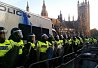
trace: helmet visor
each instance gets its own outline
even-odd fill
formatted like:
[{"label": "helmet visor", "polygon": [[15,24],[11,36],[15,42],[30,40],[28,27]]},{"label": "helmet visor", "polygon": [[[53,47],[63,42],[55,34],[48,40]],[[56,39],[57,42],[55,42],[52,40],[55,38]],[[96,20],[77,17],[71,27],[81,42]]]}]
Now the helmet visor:
[{"label": "helmet visor", "polygon": [[21,30],[17,30],[13,32],[16,33],[17,33],[20,38],[23,38],[23,35]]}]

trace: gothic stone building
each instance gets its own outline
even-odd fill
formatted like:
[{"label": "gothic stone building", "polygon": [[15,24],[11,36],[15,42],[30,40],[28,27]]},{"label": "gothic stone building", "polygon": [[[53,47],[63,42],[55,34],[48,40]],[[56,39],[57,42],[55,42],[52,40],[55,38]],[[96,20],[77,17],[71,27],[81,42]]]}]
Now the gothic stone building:
[{"label": "gothic stone building", "polygon": [[[90,36],[90,11],[89,0],[87,3],[87,0],[84,1],[86,2],[79,3],[79,0],[77,6],[78,12],[78,16],[77,21],[76,19],[75,21],[73,16],[73,21],[70,21],[70,16],[68,17],[68,21],[66,21],[62,19],[62,14],[60,10],[60,15],[58,15],[58,19],[50,18],[48,17],[48,13],[46,9],[45,1],[43,0],[43,4],[42,8],[41,15],[42,16],[51,20],[55,29],[59,32],[57,33],[62,33],[60,34],[64,33],[68,33],[73,34],[73,33],[78,35],[81,34],[88,36]],[[29,11],[28,1],[27,4],[26,10]]]},{"label": "gothic stone building", "polygon": [[42,16],[51,20],[53,24],[53,29],[55,29],[59,35],[60,34],[64,31],[62,30],[64,27],[60,21],[59,20],[59,19],[52,18],[48,17],[48,13],[46,9],[45,1],[43,0],[42,11],[41,12],[41,16]]},{"label": "gothic stone building", "polygon": [[78,18],[75,22],[74,20],[74,16],[73,19],[73,21],[70,21],[70,16],[68,17],[68,21],[62,20],[62,16],[61,11],[59,16],[58,14],[58,18],[63,25],[69,30],[73,30],[74,33],[81,34],[88,36],[90,36],[90,11],[89,0],[87,3],[87,0],[84,1],[86,2],[79,3],[79,0],[77,5],[78,13]]}]

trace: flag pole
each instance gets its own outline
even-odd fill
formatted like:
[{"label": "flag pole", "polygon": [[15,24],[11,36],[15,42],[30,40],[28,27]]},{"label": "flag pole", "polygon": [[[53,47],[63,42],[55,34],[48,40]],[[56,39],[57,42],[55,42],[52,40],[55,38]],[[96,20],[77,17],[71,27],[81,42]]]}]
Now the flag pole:
[{"label": "flag pole", "polygon": [[31,30],[31,34],[32,32],[32,23],[30,21]]}]

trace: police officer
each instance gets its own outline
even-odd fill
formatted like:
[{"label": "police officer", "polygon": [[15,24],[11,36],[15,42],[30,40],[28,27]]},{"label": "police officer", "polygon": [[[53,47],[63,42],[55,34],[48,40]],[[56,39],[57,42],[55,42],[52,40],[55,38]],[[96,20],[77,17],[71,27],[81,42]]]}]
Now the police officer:
[{"label": "police officer", "polygon": [[92,42],[95,44],[97,44],[97,39],[96,38],[92,38]]},{"label": "police officer", "polygon": [[47,51],[48,59],[50,59],[54,56],[53,55],[54,44],[55,42],[53,36],[49,34],[48,36],[48,40],[47,40],[49,47]]},{"label": "police officer", "polygon": [[85,44],[87,44],[88,46],[89,42],[89,38],[86,36],[84,40]]},{"label": "police officer", "polygon": [[[41,40],[38,41],[37,43],[37,51],[39,51],[39,59],[41,61],[41,60],[44,60],[47,59],[48,57],[47,57],[47,50],[49,46],[47,40],[48,40],[48,36],[46,34],[42,34],[42,36],[41,36]],[[49,66],[48,66],[48,62],[46,62],[41,64],[42,67],[44,68],[48,68]],[[38,53],[38,52],[37,52]]]},{"label": "police officer", "polygon": [[[48,58],[49,59],[53,58],[54,50],[54,45],[55,41],[53,36],[50,34],[48,36],[48,42],[47,40],[49,47],[47,50],[47,54]],[[50,60],[49,63],[49,68],[53,68],[53,60]]]},{"label": "police officer", "polygon": [[68,39],[67,35],[64,35],[64,55],[68,53],[67,48],[68,50]]},{"label": "police officer", "polygon": [[[34,33],[30,33],[28,36],[27,44],[25,44],[24,51],[23,53],[26,55],[25,62],[24,66],[25,64],[25,68],[28,68],[30,64],[35,63],[33,62],[37,62],[37,57],[35,45],[36,43],[35,34]],[[35,68],[37,67],[32,66]]]},{"label": "police officer", "polygon": [[[54,51],[54,55],[55,57],[62,56],[63,55],[63,51],[62,47],[63,49],[62,42],[61,43],[60,38],[58,34],[55,38],[55,42],[56,42],[54,46],[55,46]],[[62,57],[58,58],[57,60],[55,60],[56,65],[55,63],[55,66],[60,65],[62,61],[61,58]]]},{"label": "police officer", "polygon": [[22,38],[23,38],[22,31],[18,28],[14,27],[16,28],[12,28],[10,37],[8,38],[14,41],[16,43],[14,45],[18,47],[19,47],[19,51],[18,58],[16,65],[16,66],[20,66],[23,65],[23,61],[22,63],[23,59],[23,56],[25,56],[21,53],[23,53],[23,50],[22,50],[24,46],[24,44]]},{"label": "police officer", "polygon": [[79,37],[81,47],[83,44],[83,38],[81,37]]},{"label": "police officer", "polygon": [[12,59],[9,57],[11,57],[11,53],[9,52],[12,48],[12,46],[9,40],[6,40],[5,35],[6,35],[6,31],[4,27],[0,27],[0,67],[3,68],[10,68],[10,65],[9,64],[11,60],[8,59]]},{"label": "police officer", "polygon": [[72,46],[73,42],[73,40],[69,35],[68,40],[68,50],[67,48],[68,53],[71,53],[73,50],[73,44]]},{"label": "police officer", "polygon": [[58,53],[59,49],[63,46],[60,45],[60,39],[58,34],[56,37],[55,35],[55,39],[54,52],[54,57],[56,57],[60,55],[59,51]]}]

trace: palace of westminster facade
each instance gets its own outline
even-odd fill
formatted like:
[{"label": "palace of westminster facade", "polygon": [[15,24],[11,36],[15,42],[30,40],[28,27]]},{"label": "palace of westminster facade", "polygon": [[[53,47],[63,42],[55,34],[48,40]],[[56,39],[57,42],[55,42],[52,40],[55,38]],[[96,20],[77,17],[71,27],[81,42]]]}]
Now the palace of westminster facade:
[{"label": "palace of westminster facade", "polygon": [[[77,35],[78,33],[78,35],[82,34],[83,35],[90,36],[90,9],[89,0],[87,3],[87,0],[84,1],[86,2],[79,3],[79,2],[78,0],[77,6],[78,12],[78,16],[77,21],[76,19],[75,21],[73,16],[73,21],[70,21],[70,17],[68,17],[68,21],[66,21],[62,19],[62,14],[60,10],[60,14],[59,14],[57,19],[50,18],[48,17],[48,13],[46,9],[45,1],[43,0],[43,4],[42,8],[41,15],[42,16],[51,20],[53,24],[53,28],[59,33],[61,34],[65,34],[66,33],[72,35],[70,34],[74,35],[73,34]],[[27,2],[27,5],[26,10],[29,11],[29,7]]]}]

